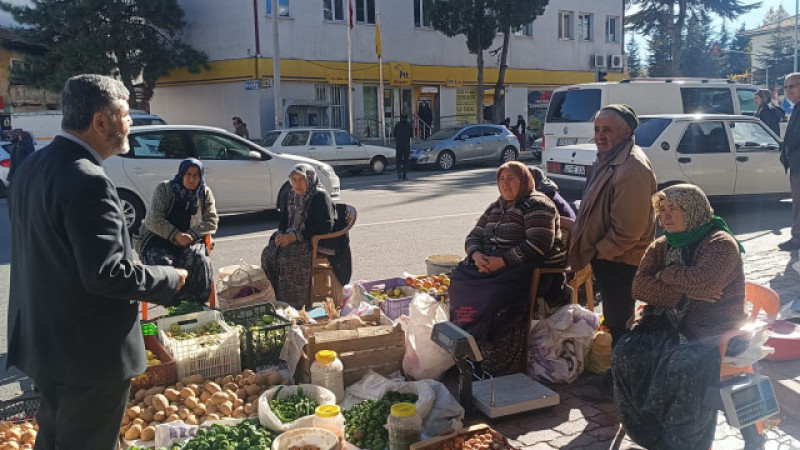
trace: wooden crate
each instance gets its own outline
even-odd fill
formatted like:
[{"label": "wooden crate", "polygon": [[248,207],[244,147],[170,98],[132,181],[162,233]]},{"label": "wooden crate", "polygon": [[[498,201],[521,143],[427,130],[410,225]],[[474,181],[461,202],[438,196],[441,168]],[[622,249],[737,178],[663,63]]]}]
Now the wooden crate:
[{"label": "wooden crate", "polygon": [[512,446],[504,436],[492,429],[489,425],[483,424],[477,424],[465,429],[444,434],[415,443],[411,445],[410,450],[439,450],[454,448],[454,442],[457,437],[462,437],[468,439],[478,434],[484,434],[488,432],[502,437],[503,444],[501,447],[502,450],[516,449],[516,447]]},{"label": "wooden crate", "polygon": [[360,380],[368,370],[373,370],[385,376],[401,369],[405,346],[405,333],[398,324],[394,325],[375,325],[362,327],[355,330],[346,330],[326,331],[322,330],[324,324],[317,324],[309,326],[304,326],[303,331],[308,341],[304,349],[296,371],[296,381],[310,383],[310,368],[316,354],[319,350],[332,350],[336,352],[344,367],[344,383],[346,387]]}]

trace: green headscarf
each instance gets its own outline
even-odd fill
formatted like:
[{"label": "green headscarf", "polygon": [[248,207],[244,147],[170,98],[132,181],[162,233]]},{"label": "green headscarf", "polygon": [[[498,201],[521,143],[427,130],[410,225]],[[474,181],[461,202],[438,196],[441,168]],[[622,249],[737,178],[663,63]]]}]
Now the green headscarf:
[{"label": "green headscarf", "polygon": [[653,199],[654,208],[658,212],[660,200],[667,200],[678,206],[685,214],[686,231],[675,233],[664,232],[668,243],[671,247],[681,248],[694,244],[703,238],[713,230],[722,230],[730,234],[737,241],[741,253],[745,252],[744,248],[741,243],[731,231],[723,218],[713,214],[713,209],[703,191],[696,186],[689,184],[679,184],[664,189],[654,194]]}]

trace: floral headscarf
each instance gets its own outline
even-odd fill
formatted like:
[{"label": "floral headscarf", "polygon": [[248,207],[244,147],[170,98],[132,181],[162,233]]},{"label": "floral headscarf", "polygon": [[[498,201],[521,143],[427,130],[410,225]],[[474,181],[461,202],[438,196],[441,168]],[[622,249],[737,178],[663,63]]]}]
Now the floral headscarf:
[{"label": "floral headscarf", "polygon": [[313,166],[303,163],[299,163],[290,172],[288,178],[291,179],[292,175],[297,174],[303,175],[306,180],[307,189],[305,195],[298,195],[292,188],[289,192],[287,201],[288,223],[287,233],[297,234],[305,229],[305,225],[307,209],[309,205],[311,196],[318,191],[325,191],[324,185],[320,182]]},{"label": "floral headscarf", "polygon": [[[205,184],[203,163],[197,159],[193,158],[188,158],[181,161],[178,172],[170,183],[175,200],[174,208],[181,212],[186,212],[190,217],[198,212],[198,200],[201,193],[204,192]],[[187,171],[193,166],[198,167],[200,174],[200,182],[197,188],[191,190],[184,187],[183,182],[183,178]]]}]

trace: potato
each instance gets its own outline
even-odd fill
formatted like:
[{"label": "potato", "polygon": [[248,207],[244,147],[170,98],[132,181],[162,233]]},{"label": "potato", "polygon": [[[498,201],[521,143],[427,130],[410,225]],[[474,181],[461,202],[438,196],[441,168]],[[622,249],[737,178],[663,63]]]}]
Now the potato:
[{"label": "potato", "polygon": [[126,431],[124,436],[126,440],[133,440],[138,439],[141,435],[142,430],[142,426],[139,424],[134,424]]},{"label": "potato", "polygon": [[240,406],[236,408],[235,408],[232,414],[232,417],[237,418],[242,418],[247,417],[247,415],[244,410],[244,406]]},{"label": "potato", "polygon": [[229,395],[223,392],[218,392],[214,394],[213,394],[211,398],[208,400],[212,403],[210,404],[218,405],[224,402],[229,400],[228,396]]},{"label": "potato", "polygon": [[227,376],[223,377],[222,384],[225,384],[235,382],[235,377],[232,375],[225,375]]},{"label": "potato", "polygon": [[165,392],[165,387],[163,386],[155,386],[147,391],[147,394],[150,395],[163,394],[164,390]]},{"label": "potato", "polygon": [[221,413],[226,416],[230,416],[231,415],[233,411],[233,407],[232,402],[228,401],[219,404],[218,408]]},{"label": "potato", "polygon": [[169,415],[164,421],[166,423],[170,422],[175,421],[181,420],[178,414],[171,414],[173,415]]},{"label": "potato", "polygon": [[236,396],[241,399],[245,399],[248,395],[245,389],[243,388],[236,390]]},{"label": "potato", "polygon": [[249,369],[245,369],[242,373],[242,375],[246,377],[251,375],[255,375],[255,373],[253,370]]},{"label": "potato", "polygon": [[128,425],[130,424],[132,420],[130,416],[126,414],[123,416],[122,425]]},{"label": "potato", "polygon": [[200,385],[196,384],[192,384],[188,386],[186,386],[194,392],[194,396],[199,396],[202,391],[203,393],[204,388]]},{"label": "potato", "polygon": [[218,406],[213,404],[211,405],[206,407],[206,410],[207,414],[216,413],[218,412]]},{"label": "potato", "polygon": [[248,384],[248,380],[240,374],[238,375],[237,375],[235,379],[235,383],[240,387],[242,387]]},{"label": "potato", "polygon": [[209,392],[204,390],[200,395],[199,400],[204,403],[211,397],[212,393]]},{"label": "potato", "polygon": [[23,444],[31,442],[34,442],[37,436],[37,431],[36,431],[32,429],[29,429],[24,431],[19,441],[19,442]]},{"label": "potato", "polygon": [[237,395],[235,391],[229,390],[225,389],[227,390],[221,391],[228,395],[228,400],[232,401],[236,399],[237,397]]},{"label": "potato", "polygon": [[179,391],[183,389],[185,387],[184,383],[181,382],[177,382],[175,386],[175,389]]},{"label": "potato", "polygon": [[149,441],[154,440],[155,434],[155,427],[153,426],[149,426],[144,428],[141,432],[141,434],[140,438],[145,441]]},{"label": "potato", "polygon": [[280,384],[285,385],[290,385],[292,384],[292,380],[289,378],[283,378],[280,383]]},{"label": "potato", "polygon": [[167,398],[162,394],[158,394],[153,397],[152,404],[157,411],[164,411],[169,406],[169,402]]},{"label": "potato", "polygon": [[183,387],[179,392],[179,396],[184,399],[190,397],[194,396],[194,391],[187,387]]},{"label": "potato", "polygon": [[193,375],[185,377],[180,380],[183,384],[187,386],[193,384],[202,384],[205,380],[205,379],[202,375],[198,374],[194,375]]},{"label": "potato", "polygon": [[138,406],[133,406],[127,410],[126,415],[132,419],[137,418],[141,412],[142,408]]},{"label": "potato", "polygon": [[129,425],[125,425],[120,428],[120,435],[124,437],[125,433],[126,433],[130,426]]},{"label": "potato", "polygon": [[153,419],[155,412],[154,408],[150,407],[145,409],[141,412],[139,418],[142,420],[147,423],[151,422]]},{"label": "potato", "polygon": [[243,400],[240,398],[236,398],[233,402],[233,408],[235,409],[244,404],[244,400]]},{"label": "potato", "polygon": [[206,416],[206,421],[213,420],[219,420],[220,418],[221,417],[217,414],[215,413],[211,413]]},{"label": "potato", "polygon": [[139,402],[143,401],[147,394],[147,391],[143,389],[139,389],[134,395],[134,399],[138,402]]},{"label": "potato", "polygon": [[228,382],[230,383],[226,383],[223,387],[223,390],[227,391],[231,391],[234,392],[238,390],[240,388],[239,387],[236,383]]},{"label": "potato", "polygon": [[181,398],[180,393],[180,392],[174,389],[166,389],[163,394],[170,401],[174,401],[180,398]]},{"label": "potato", "polygon": [[152,406],[152,402],[154,397],[154,395],[148,395],[144,398],[143,403],[144,405],[150,407],[148,406]]},{"label": "potato", "polygon": [[253,407],[252,403],[246,403],[243,405],[244,409],[244,410],[247,416],[249,416],[253,414]]},{"label": "potato", "polygon": [[199,402],[199,401],[196,397],[192,396],[193,397],[189,397],[184,400],[184,404],[187,408],[192,409],[196,407]]},{"label": "potato", "polygon": [[[280,384],[286,384],[288,383],[283,383],[284,377],[283,379],[280,373],[276,371],[273,371],[268,373],[268,385],[272,386]],[[264,384],[266,385],[267,383],[258,383],[260,384]]]},{"label": "potato", "polygon": [[196,406],[191,412],[193,414],[199,417],[205,415],[207,411],[207,409],[205,405],[201,403]]},{"label": "potato", "polygon": [[153,419],[154,421],[161,422],[167,417],[165,411],[158,411],[154,414]]},{"label": "potato", "polygon": [[212,380],[213,382],[221,386],[224,384],[225,384],[223,376],[219,376]]},{"label": "potato", "polygon": [[171,404],[166,408],[165,412],[168,416],[173,414],[177,414],[178,410],[179,410],[179,406]]},{"label": "potato", "polygon": [[192,412],[193,411],[189,410],[187,407],[182,407],[178,410],[178,414],[181,419],[184,419],[189,416]]},{"label": "potato", "polygon": [[256,394],[255,395],[251,395],[246,398],[246,403],[256,403],[258,400],[260,396],[261,395]]},{"label": "potato", "polygon": [[217,383],[211,382],[209,382],[205,384],[205,390],[213,394],[221,391],[222,389]]},{"label": "potato", "polygon": [[250,384],[252,385],[247,385],[244,390],[246,391],[247,396],[252,395],[258,394],[260,390],[260,386],[256,384]]},{"label": "potato", "polygon": [[142,419],[141,418],[137,418],[133,420],[131,425],[139,425],[144,426],[146,422]]},{"label": "potato", "polygon": [[189,415],[184,421],[186,424],[191,425],[198,425],[199,423],[196,416],[194,415]]}]

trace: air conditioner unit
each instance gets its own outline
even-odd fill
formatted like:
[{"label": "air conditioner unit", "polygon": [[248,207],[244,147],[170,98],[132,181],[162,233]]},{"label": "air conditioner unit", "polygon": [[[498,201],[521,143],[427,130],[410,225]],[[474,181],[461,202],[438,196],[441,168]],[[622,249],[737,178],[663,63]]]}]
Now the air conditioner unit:
[{"label": "air conditioner unit", "polygon": [[609,67],[613,69],[622,69],[624,65],[624,56],[622,55],[610,55],[609,58]]},{"label": "air conditioner unit", "polygon": [[592,54],[591,57],[590,64],[591,62],[591,67],[600,68],[606,67],[606,55],[600,54]]}]

